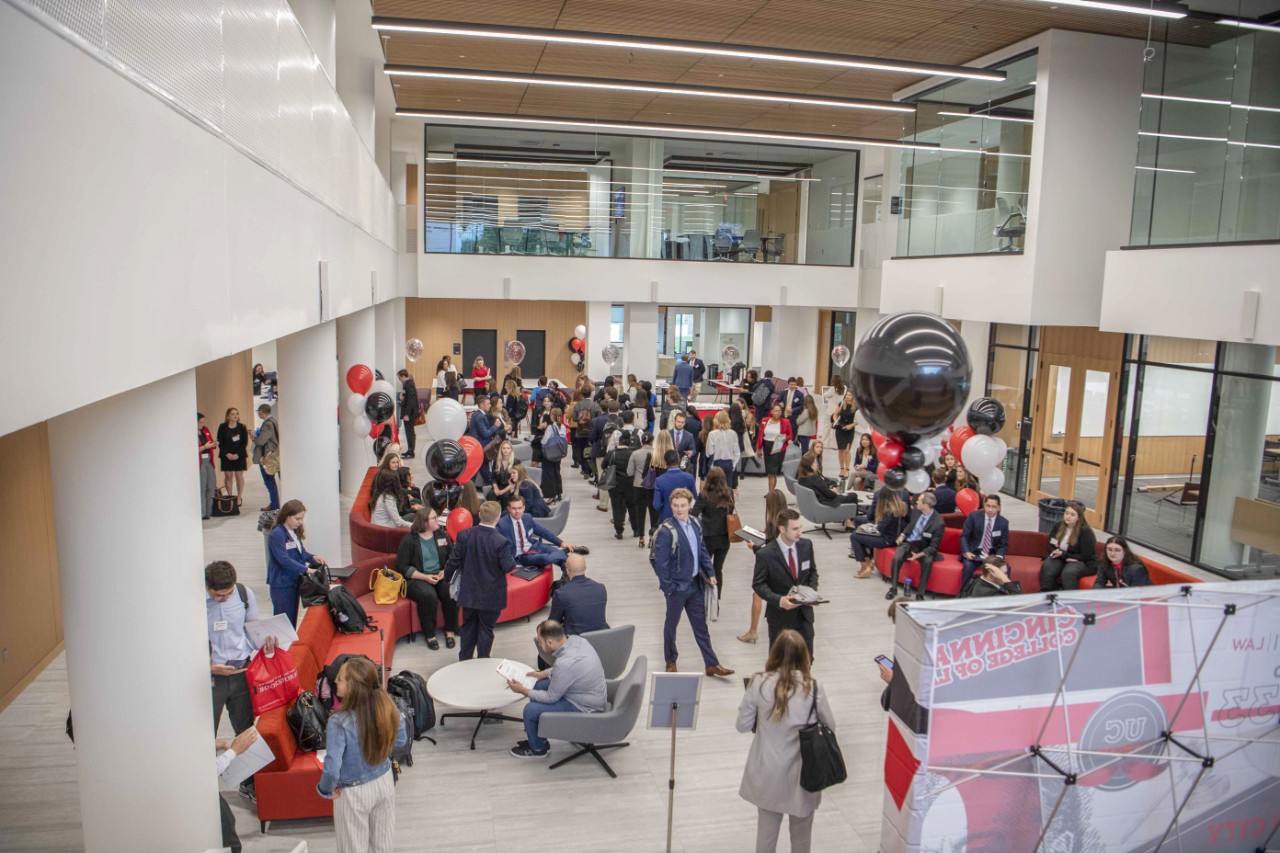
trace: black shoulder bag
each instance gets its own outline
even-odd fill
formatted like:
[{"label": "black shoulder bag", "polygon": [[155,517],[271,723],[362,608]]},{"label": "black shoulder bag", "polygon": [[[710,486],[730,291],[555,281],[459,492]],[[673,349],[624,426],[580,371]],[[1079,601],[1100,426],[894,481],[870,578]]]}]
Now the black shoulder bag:
[{"label": "black shoulder bag", "polygon": [[843,783],[847,778],[845,763],[834,732],[818,719],[816,710],[817,682],[813,682],[813,696],[809,722],[800,729],[799,736],[801,756],[801,775],[800,784],[803,789],[810,792],[818,792],[837,784]]}]

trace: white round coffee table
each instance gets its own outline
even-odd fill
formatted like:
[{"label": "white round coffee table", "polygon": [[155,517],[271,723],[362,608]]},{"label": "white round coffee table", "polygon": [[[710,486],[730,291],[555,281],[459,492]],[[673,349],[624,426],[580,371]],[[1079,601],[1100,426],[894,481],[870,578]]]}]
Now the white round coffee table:
[{"label": "white round coffee table", "polygon": [[496,671],[500,659],[478,658],[450,664],[431,675],[428,681],[428,693],[435,700],[465,711],[443,714],[438,718],[441,725],[450,717],[479,718],[471,739],[470,749],[474,750],[476,737],[482,725],[488,720],[523,723],[523,719],[494,712],[525,698],[508,688],[506,679]]}]

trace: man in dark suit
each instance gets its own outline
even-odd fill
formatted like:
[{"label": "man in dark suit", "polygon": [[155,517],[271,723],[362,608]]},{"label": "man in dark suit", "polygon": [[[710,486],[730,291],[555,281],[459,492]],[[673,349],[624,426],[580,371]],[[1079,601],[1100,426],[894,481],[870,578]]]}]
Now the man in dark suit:
[{"label": "man in dark suit", "polygon": [[813,605],[800,605],[788,594],[795,585],[802,585],[817,589],[819,580],[812,543],[802,538],[803,522],[797,511],[787,509],[777,515],[778,537],[756,551],[753,585],[753,590],[766,604],[765,616],[768,627],[770,648],[782,630],[793,629],[800,633],[813,657],[814,622]]},{"label": "man in dark suit", "polygon": [[678,411],[673,414],[670,432],[672,440],[673,447],[679,455],[682,460],[688,460],[687,464],[683,463],[686,470],[690,470],[697,453],[697,442],[696,435],[691,429],[687,428],[688,420],[684,413]]},{"label": "man in dark suit", "polygon": [[[476,439],[484,449],[498,433],[499,427],[490,417],[489,413],[492,405],[490,398],[482,394],[476,401],[477,409],[471,413],[466,433]],[[482,462],[479,472],[482,482],[486,485],[490,485],[493,479],[488,458]]]},{"label": "man in dark suit", "polygon": [[706,620],[705,603],[706,585],[716,585],[713,564],[697,521],[689,516],[694,497],[688,489],[677,489],[670,497],[671,518],[660,525],[653,544],[654,568],[666,600],[666,616],[664,626],[664,654],[667,672],[676,672],[678,652],[675,641],[675,633],[682,614],[687,614],[708,675],[721,676],[733,675],[733,671],[720,665],[712,647]]},{"label": "man in dark suit", "polygon": [[508,514],[497,521],[496,529],[511,544],[516,564],[521,566],[542,567],[553,565],[565,566],[568,553],[573,552],[575,548],[538,523],[536,519],[526,516],[524,498],[517,494],[508,501]]},{"label": "man in dark suit", "polygon": [[415,382],[407,370],[401,369],[396,373],[402,384],[402,390],[400,404],[400,417],[403,422],[401,432],[408,450],[401,455],[406,458],[413,458],[415,454],[416,438],[414,422],[420,410],[420,405]]},{"label": "man in dark suit", "polygon": [[690,356],[685,354],[676,362],[670,384],[679,389],[682,399],[689,401],[694,379],[694,370],[690,363]]},{"label": "man in dark suit", "polygon": [[697,350],[689,350],[689,364],[693,371],[691,391],[688,399],[691,402],[695,401],[700,393],[704,381],[706,377],[706,364],[698,357]]},{"label": "man in dark suit", "polygon": [[549,618],[562,624],[567,635],[575,635],[609,628],[606,619],[607,591],[604,585],[586,576],[587,567],[586,560],[578,554],[572,554],[567,559],[566,567],[567,581],[553,594]]},{"label": "man in dark suit", "polygon": [[800,390],[795,377],[788,377],[786,388],[779,397],[783,405],[784,416],[790,421],[794,433],[797,418],[803,407],[804,392]]},{"label": "man in dark suit", "polygon": [[665,472],[655,478],[653,506],[659,510],[659,523],[672,517],[671,500],[678,491],[683,490],[691,494],[696,490],[696,481],[692,475],[678,467],[679,455],[675,450],[668,450],[664,456]]},{"label": "man in dark suit", "polygon": [[934,511],[936,499],[932,493],[924,492],[916,497],[916,507],[910,514],[905,533],[899,536],[898,545],[892,562],[890,588],[885,597],[888,601],[898,596],[898,579],[901,566],[908,560],[917,561],[920,567],[920,577],[917,584],[916,600],[923,600],[932,565],[937,556],[944,535],[945,525],[940,515]]},{"label": "man in dark suit", "polygon": [[1008,522],[1001,514],[1001,498],[996,493],[985,497],[983,509],[969,514],[965,520],[961,536],[960,547],[963,564],[961,587],[962,592],[984,559],[991,555],[1006,556],[1008,548],[1009,527]]},{"label": "man in dark suit", "polygon": [[473,657],[489,658],[497,619],[507,602],[507,573],[516,567],[512,546],[494,527],[502,512],[498,502],[486,501],[480,505],[478,526],[466,529],[459,534],[444,569],[444,583],[451,583],[455,574],[462,573],[456,602],[464,608],[464,617],[460,630],[459,660],[467,660]]}]

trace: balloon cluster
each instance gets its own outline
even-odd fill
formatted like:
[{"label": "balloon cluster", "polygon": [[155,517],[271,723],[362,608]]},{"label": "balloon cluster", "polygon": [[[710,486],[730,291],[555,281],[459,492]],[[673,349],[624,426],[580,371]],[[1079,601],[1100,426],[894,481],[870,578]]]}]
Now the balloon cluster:
[{"label": "balloon cluster", "polygon": [[[851,388],[859,408],[873,428],[872,436],[879,462],[878,475],[886,485],[916,494],[926,491],[931,482],[926,467],[935,463],[943,452],[942,433],[961,412],[970,389],[972,370],[966,345],[952,326],[940,317],[922,312],[909,312],[884,318],[864,336],[853,357],[853,376]],[[839,344],[832,352],[832,360],[839,366],[847,362],[848,349]]]},{"label": "balloon cluster", "polygon": [[585,339],[587,330],[585,325],[579,324],[575,329],[574,336],[568,343],[568,348],[570,352],[570,359],[578,372],[582,372],[585,368],[585,349],[586,343]]},{"label": "balloon cluster", "polygon": [[[1005,426],[1006,415],[1002,404],[994,398],[984,397],[975,401],[968,410],[966,420],[968,425],[952,430],[948,443],[949,450],[960,460],[966,470],[977,476],[982,493],[995,494],[1003,487],[1005,479],[1003,466],[1008,450],[1007,444],[995,435]],[[977,493],[965,503],[972,503],[973,511],[977,509]],[[961,498],[958,492],[956,505],[960,506]]]},{"label": "balloon cluster", "polygon": [[[346,402],[347,409],[355,416],[351,427],[357,435],[373,438],[375,454],[380,458],[391,442],[398,439],[398,428],[394,421],[395,409],[394,386],[378,376],[366,365],[359,364],[351,366],[346,375],[346,382],[350,392]],[[381,434],[389,421],[391,425],[392,434],[389,439]]]},{"label": "balloon cluster", "polygon": [[465,484],[476,475],[484,461],[484,448],[476,438],[464,434],[467,427],[467,413],[461,404],[449,398],[437,398],[427,410],[425,427],[434,441],[426,452],[423,460],[428,473],[433,479],[422,489],[424,499],[438,514],[447,515],[445,528],[454,540],[460,531],[472,526],[473,519],[469,511],[458,505]]}]

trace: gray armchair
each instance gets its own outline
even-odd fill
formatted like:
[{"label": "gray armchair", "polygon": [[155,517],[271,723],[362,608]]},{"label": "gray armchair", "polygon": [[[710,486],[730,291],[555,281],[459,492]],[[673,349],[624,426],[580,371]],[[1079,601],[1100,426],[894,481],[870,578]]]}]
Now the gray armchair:
[{"label": "gray armchair", "polygon": [[831,540],[831,534],[826,528],[827,523],[842,523],[855,518],[859,511],[857,504],[848,504],[835,507],[830,507],[821,503],[812,489],[796,482],[793,489],[797,499],[797,508],[801,516],[819,526],[805,532],[822,532]]},{"label": "gray armchair", "polygon": [[586,754],[592,755],[613,779],[618,776],[599,752],[605,749],[620,748],[630,745],[621,739],[627,737],[634,727],[642,710],[647,669],[647,657],[638,656],[629,671],[621,680],[608,682],[608,709],[599,713],[558,712],[546,713],[540,717],[538,732],[542,738],[569,741],[578,747],[578,752],[551,765],[553,770]]},{"label": "gray armchair", "polygon": [[635,625],[626,625],[582,634],[582,638],[590,643],[601,659],[606,679],[617,679],[622,675],[630,658],[634,640]]},{"label": "gray armchair", "polygon": [[796,475],[800,461],[800,457],[788,457],[784,459],[781,468],[786,487],[793,495],[797,495],[796,488],[797,484]]},{"label": "gray armchair", "polygon": [[528,466],[532,459],[532,445],[529,441],[521,439],[512,439],[513,454],[516,461]]},{"label": "gray armchair", "polygon": [[561,535],[568,521],[571,502],[571,498],[565,498],[552,507],[552,515],[546,518],[539,519],[539,523],[549,531],[557,536]]}]

